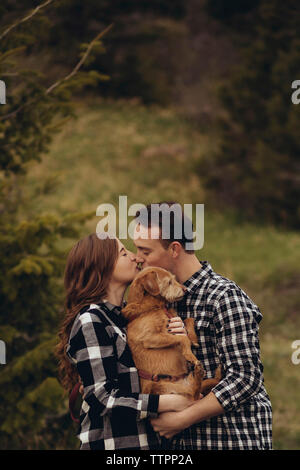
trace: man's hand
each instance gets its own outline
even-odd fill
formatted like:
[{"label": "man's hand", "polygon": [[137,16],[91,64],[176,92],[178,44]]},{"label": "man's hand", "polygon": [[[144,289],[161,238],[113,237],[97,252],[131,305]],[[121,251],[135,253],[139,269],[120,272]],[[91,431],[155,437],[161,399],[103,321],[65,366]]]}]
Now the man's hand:
[{"label": "man's hand", "polygon": [[184,414],[181,412],[165,412],[160,414],[158,418],[154,418],[150,420],[154,430],[164,437],[170,439],[184,429],[190,425],[184,420]]},{"label": "man's hand", "polygon": [[166,412],[159,414],[158,418],[152,419],[150,420],[153,427],[160,435],[170,439],[181,431],[197,423],[205,420],[225,413],[224,409],[212,391],[204,397],[201,395],[200,399],[196,400],[193,405],[189,406],[182,411],[174,412]]}]

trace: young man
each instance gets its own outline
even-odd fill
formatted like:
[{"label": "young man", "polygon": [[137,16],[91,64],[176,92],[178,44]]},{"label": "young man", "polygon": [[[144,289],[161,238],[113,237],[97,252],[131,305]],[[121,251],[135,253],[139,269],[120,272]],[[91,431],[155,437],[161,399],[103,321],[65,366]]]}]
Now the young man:
[{"label": "young man", "polygon": [[[176,238],[174,228],[178,220],[177,216],[170,216],[170,239],[164,239],[161,213],[158,222],[151,219],[151,204],[144,211],[137,213],[134,241],[137,250],[138,260],[144,266],[159,266],[171,271],[187,290],[182,300],[172,305],[182,319],[193,317],[200,347],[192,350],[204,366],[207,378],[213,377],[217,366],[221,364],[223,371],[223,378],[208,395],[183,411],[163,413],[151,421],[153,428],[162,436],[168,439],[168,449],[215,449],[272,449],[272,410],[270,401],[264,386],[263,367],[260,358],[258,331],[258,325],[262,318],[260,310],[239,286],[215,272],[207,261],[199,261],[193,251],[185,251],[186,242],[191,240],[192,236],[187,238],[183,235],[180,239]],[[141,216],[146,217],[146,223],[140,222]],[[169,208],[175,203],[165,203]],[[184,224],[183,217],[180,223]]]}]

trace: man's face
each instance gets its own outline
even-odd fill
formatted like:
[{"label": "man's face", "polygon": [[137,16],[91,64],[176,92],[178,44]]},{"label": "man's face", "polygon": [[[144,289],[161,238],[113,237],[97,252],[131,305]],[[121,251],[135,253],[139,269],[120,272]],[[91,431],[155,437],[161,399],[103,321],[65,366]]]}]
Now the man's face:
[{"label": "man's face", "polygon": [[[164,248],[161,243],[159,239],[154,238],[159,235],[159,227],[152,227],[152,229],[148,229],[137,223],[134,234],[134,243],[136,247],[137,251],[137,257],[136,261],[141,262],[143,268],[150,266],[161,267],[170,271],[173,272],[173,259],[170,254],[170,251]],[[146,234],[148,238],[145,238]]]}]

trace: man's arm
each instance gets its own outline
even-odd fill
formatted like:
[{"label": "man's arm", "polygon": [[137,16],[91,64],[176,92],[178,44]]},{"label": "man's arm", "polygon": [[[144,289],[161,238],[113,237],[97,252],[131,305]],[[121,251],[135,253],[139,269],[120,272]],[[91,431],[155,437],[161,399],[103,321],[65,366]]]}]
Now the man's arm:
[{"label": "man's arm", "polygon": [[189,408],[179,413],[165,413],[151,421],[161,435],[169,438],[186,428],[196,423],[224,413],[232,411],[258,392],[262,383],[262,373],[259,352],[259,347],[257,329],[261,314],[256,305],[251,302],[238,287],[232,287],[222,294],[216,302],[215,306],[214,319],[216,334],[216,343],[220,361],[225,374],[220,383],[215,386],[212,392]]},{"label": "man's arm", "polygon": [[168,412],[160,414],[158,418],[151,419],[151,423],[155,431],[159,432],[161,436],[163,436],[169,439],[184,429],[188,428],[194,424],[210,418],[225,413],[224,409],[215,396],[213,392],[210,392],[207,396],[202,399],[197,401],[191,406],[179,412]]}]

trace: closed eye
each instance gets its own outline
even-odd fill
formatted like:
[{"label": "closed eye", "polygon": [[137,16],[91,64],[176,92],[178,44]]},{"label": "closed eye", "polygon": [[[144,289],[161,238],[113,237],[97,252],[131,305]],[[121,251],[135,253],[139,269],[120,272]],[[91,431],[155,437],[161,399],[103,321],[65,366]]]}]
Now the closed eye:
[{"label": "closed eye", "polygon": [[[121,251],[120,249],[120,254],[122,254],[122,256],[127,256],[127,254],[124,247],[122,247]],[[123,254],[121,253],[124,252]]]}]

